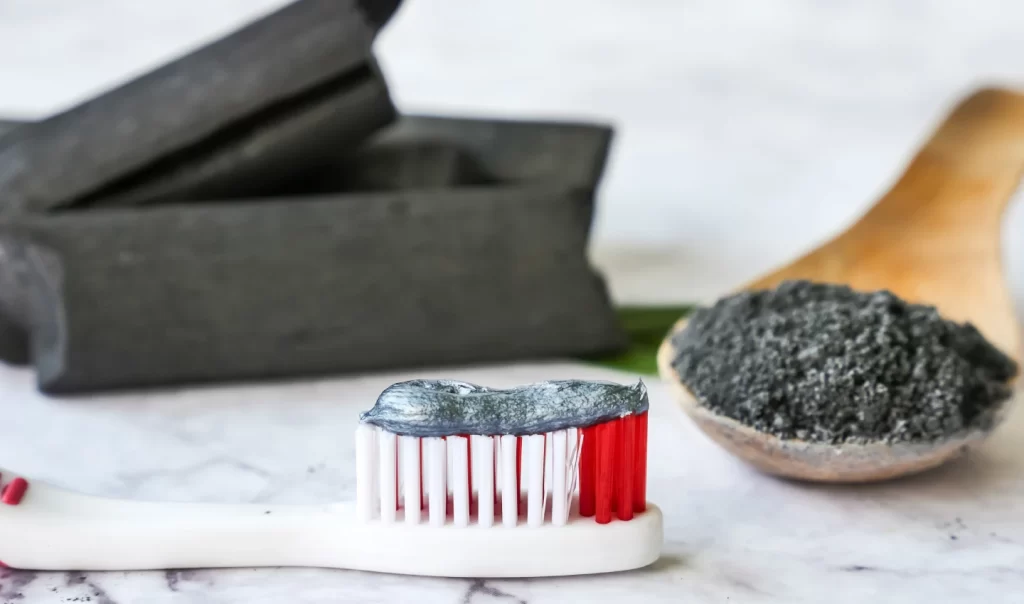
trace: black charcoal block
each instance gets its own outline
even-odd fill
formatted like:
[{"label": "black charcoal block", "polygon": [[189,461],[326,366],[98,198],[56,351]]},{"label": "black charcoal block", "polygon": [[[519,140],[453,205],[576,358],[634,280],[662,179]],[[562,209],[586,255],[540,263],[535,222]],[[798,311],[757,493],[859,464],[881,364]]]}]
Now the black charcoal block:
[{"label": "black charcoal block", "polygon": [[325,90],[322,94],[310,95],[290,106],[288,111],[265,117],[250,127],[242,136],[224,144],[205,147],[202,151],[171,158],[109,186],[82,202],[91,205],[114,206],[132,206],[174,202],[196,202],[257,197],[285,186],[287,182],[304,179],[315,167],[333,160],[338,153],[351,152],[365,139],[395,118],[395,112],[385,83],[376,70],[369,70],[352,79],[350,84]]},{"label": "black charcoal block", "polygon": [[[0,309],[0,362],[12,365],[23,365],[28,363],[28,342],[27,333],[15,317]],[[7,287],[8,283],[0,283],[0,287]]]},{"label": "black charcoal block", "polygon": [[[19,365],[28,363],[28,349],[27,334],[15,316],[0,303],[0,362]],[[6,293],[8,297],[17,292],[20,287],[16,282],[15,275],[8,270],[1,269],[9,261],[7,249],[0,240],[0,298]],[[23,122],[0,119],[0,138],[17,127]]]},{"label": "black charcoal block", "polygon": [[11,120],[0,119],[0,137],[2,137],[7,133],[13,130],[17,127],[22,124],[22,122]]},{"label": "black charcoal block", "polygon": [[398,3],[348,0],[300,0],[223,38],[65,112],[22,127],[0,139],[0,211],[46,211],[79,205],[148,203],[207,199],[263,186],[264,182],[247,182],[270,166],[294,165],[319,154],[327,147],[337,154],[357,144],[393,118],[394,110],[370,53],[374,36]]},{"label": "black charcoal block", "polygon": [[[494,184],[499,178],[513,183],[533,181],[552,183],[577,191],[591,205],[605,165],[613,134],[609,125],[575,122],[493,120],[413,115],[405,116],[376,136],[352,156],[340,154],[332,164],[307,177],[290,179],[281,188],[269,187],[258,196],[318,194],[368,190],[373,191],[479,187]],[[24,287],[19,285],[0,292],[6,314],[19,318],[3,322],[0,314],[0,353],[8,363],[26,358],[26,338],[19,326],[26,322],[25,302],[16,297]],[[345,203],[345,197],[336,197],[338,203]],[[10,244],[10,256],[16,253]]]},{"label": "black charcoal block", "polygon": [[585,354],[619,349],[625,343],[602,281],[587,262],[586,243],[593,212],[590,194],[562,186],[527,185],[475,189],[384,193],[256,202],[122,209],[96,209],[81,213],[8,217],[2,229],[21,242],[28,271],[33,357],[41,390],[52,393],[240,379],[271,378]]},{"label": "black charcoal block", "polygon": [[603,173],[613,137],[613,128],[601,123],[480,119],[422,115],[406,115],[373,137],[365,146],[352,156],[339,154],[335,161],[322,167],[307,177],[290,181],[285,189],[272,191],[272,194],[303,194],[352,190],[398,190],[422,188],[475,186],[494,183],[555,182],[574,188],[595,191]]},{"label": "black charcoal block", "polygon": [[411,115],[402,118],[373,138],[370,145],[393,145],[398,147],[424,141],[457,146],[476,160],[484,173],[501,182],[557,182],[570,187],[594,190],[603,175],[613,136],[613,129],[609,125],[587,122],[534,121],[503,119],[478,119],[423,115]]},{"label": "black charcoal block", "polygon": [[25,285],[17,270],[21,265],[15,261],[19,251],[9,239],[0,236],[0,362],[15,365],[21,365],[28,362],[28,338],[25,328],[27,317],[23,314],[26,309],[22,299]]},{"label": "black charcoal block", "polygon": [[299,189],[304,194],[346,191],[391,191],[435,189],[490,184],[496,183],[494,178],[486,174],[475,157],[457,145],[444,142],[411,140],[396,144],[381,144],[367,146],[350,158],[346,158],[340,166],[328,166],[300,182],[291,190]]}]

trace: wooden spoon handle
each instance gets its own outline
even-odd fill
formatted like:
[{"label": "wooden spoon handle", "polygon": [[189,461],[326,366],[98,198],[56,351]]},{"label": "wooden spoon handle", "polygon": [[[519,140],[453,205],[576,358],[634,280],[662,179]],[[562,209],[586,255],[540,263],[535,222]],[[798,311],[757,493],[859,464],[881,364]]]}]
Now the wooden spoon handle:
[{"label": "wooden spoon handle", "polygon": [[839,236],[793,262],[748,284],[744,289],[769,289],[790,278],[845,284],[863,291],[886,289],[910,301],[935,305],[946,317],[958,321],[970,321],[1007,353],[1019,356],[1021,350],[1019,329],[1003,273],[1000,239],[1002,214],[1024,174],[1024,95],[999,89],[983,89],[962,101],[926,142],[888,193],[855,224]]},{"label": "wooden spoon handle", "polygon": [[[971,225],[983,220],[989,228],[997,228],[1003,212],[1024,174],[1024,95],[1002,89],[983,89],[964,99],[938,128],[913,159],[895,185],[862,220],[874,228],[879,220],[890,227],[895,223],[905,226],[919,224],[932,228],[941,225],[958,229],[965,218]],[[998,229],[992,233],[998,239]]]}]

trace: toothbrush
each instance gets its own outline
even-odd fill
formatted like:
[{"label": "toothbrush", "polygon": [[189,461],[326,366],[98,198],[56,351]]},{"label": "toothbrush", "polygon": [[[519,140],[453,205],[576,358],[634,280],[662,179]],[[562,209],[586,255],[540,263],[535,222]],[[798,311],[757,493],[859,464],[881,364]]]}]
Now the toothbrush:
[{"label": "toothbrush", "polygon": [[647,393],[642,381],[633,386],[584,381],[545,382],[507,390],[490,389],[462,382],[417,380],[396,384],[383,392],[372,409],[362,415],[356,431],[356,501],[318,505],[276,505],[144,502],[83,495],[19,477],[4,482],[0,499],[0,564],[11,568],[67,571],[250,567],[328,567],[411,575],[477,578],[561,576],[621,571],[647,566],[659,557],[662,541],[662,512],[646,500]]}]

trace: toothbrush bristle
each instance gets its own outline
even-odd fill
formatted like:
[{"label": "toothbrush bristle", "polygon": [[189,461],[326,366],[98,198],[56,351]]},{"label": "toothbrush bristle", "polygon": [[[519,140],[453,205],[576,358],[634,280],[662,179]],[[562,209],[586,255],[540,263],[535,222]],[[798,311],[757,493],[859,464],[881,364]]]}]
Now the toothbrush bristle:
[{"label": "toothbrush bristle", "polygon": [[635,442],[636,452],[634,458],[635,469],[634,474],[633,509],[637,514],[646,511],[647,465],[648,416],[646,412],[637,416],[636,423],[636,435]]},{"label": "toothbrush bristle", "polygon": [[396,448],[396,435],[382,430],[379,435],[379,457],[380,505],[380,518],[387,522],[392,522],[396,519],[397,503],[397,471]]},{"label": "toothbrush bristle", "polygon": [[546,495],[544,488],[544,460],[545,434],[526,436],[527,443],[527,525],[535,527],[543,524],[544,516],[544,502]]},{"label": "toothbrush bristle", "polygon": [[446,439],[436,437],[427,439],[429,455],[428,465],[429,469],[428,510],[430,524],[436,526],[444,526],[447,516],[447,495],[446,472],[447,468]]},{"label": "toothbrush bristle", "polygon": [[502,481],[501,488],[501,502],[502,524],[507,527],[515,527],[518,520],[518,509],[519,489],[517,468],[518,458],[517,452],[518,448],[518,438],[513,435],[500,436],[501,463],[500,468]]},{"label": "toothbrush bristle", "polygon": [[635,440],[635,416],[627,416],[621,420],[619,428],[619,446],[617,458],[619,467],[616,477],[616,492],[615,496],[617,517],[624,521],[633,519],[633,488],[635,464],[633,459],[636,451]]},{"label": "toothbrush bristle", "polygon": [[492,526],[494,519],[494,507],[496,496],[496,487],[494,471],[494,438],[487,436],[473,435],[470,440],[476,450],[473,454],[477,460],[476,466],[478,495],[477,500],[477,514],[478,524],[487,527]]},{"label": "toothbrush bristle", "polygon": [[422,469],[422,443],[419,438],[408,436],[401,436],[401,442],[402,448],[400,454],[400,462],[402,466],[402,477],[404,484],[403,497],[402,501],[405,512],[405,522],[411,524],[419,524],[421,517],[422,495],[421,479]]},{"label": "toothbrush bristle", "polygon": [[523,445],[523,437],[516,437],[516,444],[515,462],[516,466],[516,484],[515,488],[517,495],[515,499],[516,511],[516,515],[517,519],[520,512],[520,501],[522,490],[522,467]]},{"label": "toothbrush bristle", "polygon": [[568,463],[559,463],[554,460],[568,460],[568,431],[558,431],[553,434],[551,451],[552,465],[551,492],[552,498],[551,516],[553,525],[563,525],[567,522],[568,510],[568,490],[566,478]]},{"label": "toothbrush bristle", "polygon": [[595,518],[599,524],[610,523],[613,504],[615,471],[615,448],[617,437],[618,421],[610,421],[597,426],[595,445],[596,445]]},{"label": "toothbrush bristle", "polygon": [[468,504],[472,509],[474,491],[473,486],[474,483],[473,478],[473,454],[470,434],[464,434],[460,436],[465,439],[467,443],[466,476],[467,475],[468,498],[469,498]]},{"label": "toothbrush bristle", "polygon": [[469,526],[469,511],[470,491],[468,438],[460,436],[448,438],[449,454],[453,470],[451,477],[453,508],[453,517],[455,526],[462,527]]},{"label": "toothbrush bristle", "polygon": [[590,426],[581,430],[582,441],[580,445],[582,449],[581,454],[579,480],[580,488],[579,511],[581,516],[590,517],[595,516],[596,510],[595,503],[596,499],[597,435],[597,426]]},{"label": "toothbrush bristle", "polygon": [[[406,524],[421,524],[425,517],[429,525],[465,527],[473,523],[489,528],[498,521],[505,527],[516,527],[522,519],[528,527],[538,527],[548,522],[559,527],[568,523],[574,514],[604,524],[617,520],[628,521],[646,510],[647,410],[598,424],[537,434],[495,436],[458,434],[434,437],[400,436],[367,424],[360,424],[356,437],[357,477],[357,508],[360,518],[396,522],[401,513]],[[578,498],[578,508],[571,505]]]}]

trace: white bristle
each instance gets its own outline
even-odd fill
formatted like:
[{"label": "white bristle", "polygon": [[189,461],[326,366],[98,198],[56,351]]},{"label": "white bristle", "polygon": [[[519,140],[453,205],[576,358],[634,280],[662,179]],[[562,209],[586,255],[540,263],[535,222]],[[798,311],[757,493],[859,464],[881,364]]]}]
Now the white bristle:
[{"label": "white bristle", "polygon": [[472,465],[474,473],[474,486],[478,493],[477,500],[478,523],[485,528],[493,525],[494,515],[495,459],[494,455],[495,439],[489,436],[481,436],[475,435],[471,437],[472,453]]},{"label": "white bristle", "polygon": [[479,444],[481,438],[487,438],[477,435],[469,435],[469,442],[470,481],[470,499],[472,501],[478,492],[481,478],[481,474],[484,470],[485,466],[478,454]]},{"label": "white bristle", "polygon": [[406,524],[418,524],[421,519],[421,491],[420,460],[420,438],[403,435],[400,439],[401,445],[401,460],[403,484],[403,504]]},{"label": "white bristle", "polygon": [[582,440],[582,431],[575,428],[570,428],[567,432],[566,473],[568,483],[566,489],[566,513],[568,514],[570,504],[577,487],[578,469],[580,459]]},{"label": "white bristle", "polygon": [[447,459],[445,438],[425,438],[424,443],[429,452],[427,467],[429,479],[428,496],[428,503],[429,523],[434,526],[442,526],[446,523],[447,509],[447,490],[446,481]]},{"label": "white bristle", "polygon": [[426,442],[426,438],[420,438],[420,446],[419,446],[421,458],[420,463],[421,502],[421,509],[427,509],[429,502],[429,464],[428,462],[430,454],[429,447]]},{"label": "white bristle", "polygon": [[531,527],[538,527],[542,525],[544,520],[544,500],[546,496],[544,485],[545,436],[542,434],[525,436],[524,449],[524,461],[523,465],[525,477],[527,482],[527,525]]},{"label": "white bristle", "polygon": [[546,518],[548,511],[548,499],[552,490],[553,480],[553,445],[552,441],[553,433],[545,433],[544,486],[545,497],[542,503],[542,516]]},{"label": "white bristle", "polygon": [[447,443],[448,438],[454,438],[452,437],[446,437],[446,448],[448,452],[446,460],[447,489],[449,496],[452,492],[452,482],[451,477],[453,474],[453,461],[450,452],[450,447]]},{"label": "white bristle", "polygon": [[494,468],[495,484],[496,502],[500,501],[501,495],[503,491],[503,481],[501,464],[502,464],[502,436],[496,436],[492,438],[494,445]]},{"label": "white bristle", "polygon": [[397,446],[396,435],[381,429],[378,433],[379,484],[380,496],[380,519],[385,522],[394,522],[396,517],[397,503]]},{"label": "white bristle", "polygon": [[450,481],[452,493],[453,519],[455,526],[460,527],[469,526],[469,504],[470,500],[469,487],[469,442],[466,437],[458,436],[448,437],[448,452],[451,462],[452,472],[450,476]]},{"label": "white bristle", "polygon": [[376,512],[375,492],[376,488],[376,429],[369,425],[361,424],[357,427],[355,436],[356,472],[356,501],[357,517],[361,520],[368,520],[373,518]]},{"label": "white bristle", "polygon": [[566,476],[567,470],[567,441],[568,435],[566,430],[561,430],[553,433],[552,440],[552,523],[556,525],[565,525],[568,518],[568,502],[572,493],[568,493]]},{"label": "white bristle", "polygon": [[550,432],[545,434],[545,469],[544,478],[545,488],[545,492],[550,494],[552,489],[553,481],[553,456],[552,437],[554,433]]},{"label": "white bristle", "polygon": [[516,471],[517,457],[517,437],[512,435],[502,435],[501,440],[501,467],[502,507],[501,511],[503,526],[512,527],[516,526],[518,518],[518,502],[519,494],[517,486],[517,475]]}]

